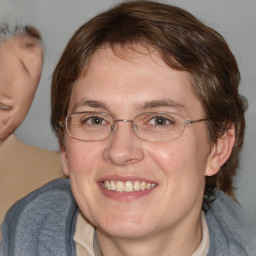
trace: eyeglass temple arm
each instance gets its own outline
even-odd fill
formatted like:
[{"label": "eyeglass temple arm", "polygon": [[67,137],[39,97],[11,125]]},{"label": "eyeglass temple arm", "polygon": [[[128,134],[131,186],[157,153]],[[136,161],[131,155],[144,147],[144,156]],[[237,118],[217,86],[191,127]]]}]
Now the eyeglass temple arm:
[{"label": "eyeglass temple arm", "polygon": [[186,120],[184,121],[186,125],[187,124],[191,124],[195,123],[209,120],[209,118],[203,118],[205,119],[191,120]]}]

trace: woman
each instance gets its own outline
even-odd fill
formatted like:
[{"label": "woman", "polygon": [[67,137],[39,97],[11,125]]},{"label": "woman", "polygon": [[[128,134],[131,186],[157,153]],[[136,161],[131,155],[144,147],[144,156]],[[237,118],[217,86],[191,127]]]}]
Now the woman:
[{"label": "woman", "polygon": [[11,255],[63,255],[255,255],[255,230],[240,208],[227,194],[232,195],[232,178],[238,163],[238,156],[243,141],[246,100],[238,94],[239,72],[235,59],[224,39],[215,31],[207,27],[186,11],[172,6],[146,1],[136,1],[121,4],[95,17],[80,27],[69,42],[53,74],[52,89],[52,125],[57,135],[62,153],[63,170],[71,181],[58,180],[33,193],[15,205],[7,214],[3,228],[3,238],[2,251]]}]

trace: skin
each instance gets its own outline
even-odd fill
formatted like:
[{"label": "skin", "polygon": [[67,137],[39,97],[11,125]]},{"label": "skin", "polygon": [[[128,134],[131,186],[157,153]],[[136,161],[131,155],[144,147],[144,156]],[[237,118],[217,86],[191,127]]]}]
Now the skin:
[{"label": "skin", "polygon": [[[187,126],[182,136],[176,140],[165,142],[151,142],[138,139],[133,133],[130,125],[125,122],[118,122],[118,128],[111,136],[102,141],[85,142],[76,140],[66,135],[65,138],[66,148],[62,150],[62,159],[64,173],[70,176],[71,185],[75,197],[83,214],[91,223],[97,227],[99,240],[104,256],[113,255],[191,255],[197,248],[201,240],[201,226],[200,215],[206,175],[214,175],[229,156],[234,142],[234,133],[232,129],[216,144],[210,149],[206,125],[202,122]],[[94,111],[105,112],[117,119],[132,119],[138,114],[149,111],[168,111],[180,113],[187,119],[197,119],[205,117],[204,111],[192,88],[190,75],[186,72],[174,70],[166,65],[155,51],[149,54],[144,48],[137,46],[141,53],[126,49],[120,49],[123,55],[121,59],[110,49],[106,47],[98,50],[92,57],[89,68],[74,84],[68,113],[75,111]],[[97,182],[110,177],[117,180],[133,178],[133,179],[150,180],[158,185],[144,196],[127,200],[123,198],[119,200],[106,196]],[[85,100],[90,101],[97,101],[98,105],[79,104]],[[162,101],[168,101],[176,102],[176,106],[166,106]],[[157,101],[162,103],[148,106],[144,109],[143,104]]]},{"label": "skin", "polygon": [[8,136],[14,132],[16,128],[20,125],[25,118],[31,105],[40,79],[43,62],[43,51],[41,45],[37,39],[21,34],[6,40],[0,43],[0,122],[0,143],[4,141]]}]

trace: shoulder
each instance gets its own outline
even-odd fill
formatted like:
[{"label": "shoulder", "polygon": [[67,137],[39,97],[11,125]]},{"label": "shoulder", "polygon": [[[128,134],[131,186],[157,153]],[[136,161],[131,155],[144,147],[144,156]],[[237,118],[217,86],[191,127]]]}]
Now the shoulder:
[{"label": "shoulder", "polygon": [[[12,134],[2,143],[0,148],[1,158],[1,166],[3,166],[3,162],[7,161],[8,164],[12,164],[15,163],[19,164],[22,163],[22,165],[34,164],[52,162],[48,165],[50,168],[50,164],[55,164],[54,168],[59,167],[61,167],[60,156],[60,152],[56,151],[52,151],[47,149],[37,147],[26,144],[22,142],[13,134]],[[10,159],[15,160],[11,162]],[[6,159],[6,156],[8,156],[8,159]]]},{"label": "shoulder", "polygon": [[249,255],[251,256],[256,255],[256,225],[254,221],[250,219],[246,212],[231,198],[227,195],[219,190],[215,190],[215,194],[216,196],[215,200],[211,203],[210,208],[206,212],[206,218],[209,230],[210,236],[210,249],[213,253],[209,255]]},{"label": "shoulder", "polygon": [[60,177],[64,177],[62,170],[59,152],[56,152],[28,145],[21,142],[13,135],[10,135],[0,146],[0,185],[1,189],[0,198],[0,222],[2,222],[5,215],[10,206],[23,197],[28,194],[49,182]]},{"label": "shoulder", "polygon": [[[60,156],[60,152],[54,151],[49,150],[28,145],[18,140],[14,135],[10,135],[0,146],[0,170],[1,176],[5,177],[7,170],[8,172],[8,178],[10,175],[17,177],[18,174],[20,179],[25,180],[26,175],[30,175],[34,176],[39,174],[42,179],[49,181],[49,178],[54,178],[63,177]],[[45,184],[44,182],[40,184]]]},{"label": "shoulder", "polygon": [[30,194],[16,203],[7,213],[2,226],[2,250],[8,255],[73,255],[70,253],[73,234],[75,226],[75,222],[78,209],[70,188],[69,181],[63,178],[51,182]]}]

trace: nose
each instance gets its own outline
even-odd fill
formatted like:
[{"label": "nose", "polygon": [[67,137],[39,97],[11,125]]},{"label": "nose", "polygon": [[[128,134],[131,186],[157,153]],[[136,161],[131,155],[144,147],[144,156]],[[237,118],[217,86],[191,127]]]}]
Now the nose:
[{"label": "nose", "polygon": [[115,128],[108,140],[108,144],[103,152],[103,156],[104,160],[112,163],[119,166],[123,166],[129,164],[135,163],[142,160],[144,158],[144,154],[143,149],[141,145],[141,141],[134,135],[131,125],[132,123],[126,120],[118,120],[115,123]]}]

